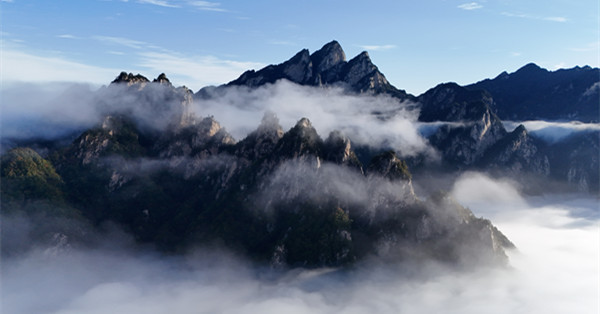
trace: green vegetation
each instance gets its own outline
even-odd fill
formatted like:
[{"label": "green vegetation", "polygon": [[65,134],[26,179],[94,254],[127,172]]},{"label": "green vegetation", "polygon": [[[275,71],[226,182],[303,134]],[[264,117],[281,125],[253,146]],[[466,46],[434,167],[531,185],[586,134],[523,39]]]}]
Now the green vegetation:
[{"label": "green vegetation", "polygon": [[63,194],[64,183],[50,162],[46,160],[33,150],[29,148],[16,148],[6,153],[1,159],[2,201],[4,203],[11,201],[19,201],[24,202],[41,199],[56,202],[61,202],[65,199]]}]

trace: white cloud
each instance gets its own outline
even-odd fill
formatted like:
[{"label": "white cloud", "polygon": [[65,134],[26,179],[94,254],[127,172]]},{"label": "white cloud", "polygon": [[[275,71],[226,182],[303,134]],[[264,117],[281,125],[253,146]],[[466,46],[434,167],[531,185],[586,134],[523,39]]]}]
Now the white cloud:
[{"label": "white cloud", "polygon": [[567,18],[563,17],[544,17],[543,19],[548,21],[561,22],[561,23],[563,22],[567,22],[568,20]]},{"label": "white cloud", "polygon": [[474,10],[483,8],[483,5],[480,4],[476,2],[472,2],[468,3],[465,3],[458,6],[458,8],[465,10]]},{"label": "white cloud", "polygon": [[578,47],[573,47],[568,49],[568,50],[576,52],[583,52],[598,51],[598,50],[600,47],[600,42],[593,42],[586,45]]},{"label": "white cloud", "polygon": [[[273,84],[268,84],[255,89],[249,89],[245,87],[231,87],[221,92],[213,99],[197,101],[197,113],[201,116],[212,115],[237,139],[243,138],[251,131],[255,130],[265,111],[274,112],[278,117],[283,128],[287,130],[295,125],[300,118],[307,117],[321,136],[326,138],[331,131],[338,130],[351,139],[355,145],[359,144],[398,150],[401,155],[413,155],[419,153],[425,153],[433,157],[435,153],[419,133],[417,121],[418,112],[410,109],[410,103],[402,103],[389,96],[347,95],[342,88],[323,88],[302,86],[283,79]],[[377,117],[372,112],[381,112]]]},{"label": "white cloud", "polygon": [[[222,84],[237,78],[240,74],[249,69],[264,67],[261,63],[226,60],[211,56],[186,56],[159,47],[151,43],[123,37],[107,36],[91,36],[91,38],[110,47],[105,52],[110,55],[127,57],[126,66],[116,64],[116,68],[108,67],[100,67],[70,60],[64,57],[49,57],[23,52],[24,47],[15,45],[11,47],[4,45],[2,59],[2,78],[4,82],[14,81],[33,82],[65,81],[74,82],[84,82],[96,84],[106,84],[113,80],[116,75],[122,71],[140,72],[147,72],[154,76],[160,73],[166,73],[174,84],[198,89],[207,85]],[[59,36],[66,39],[76,39],[74,35],[64,34]]]},{"label": "white cloud", "polygon": [[163,0],[137,0],[138,3],[155,5],[163,7],[175,8],[179,8],[180,6],[167,2],[169,1]]},{"label": "white cloud", "polygon": [[261,68],[263,65],[259,63],[249,62],[243,62],[220,59],[212,56],[198,56],[192,57],[179,55],[175,53],[159,52],[142,52],[139,54],[141,58],[137,65],[148,69],[154,73],[166,73],[172,80],[184,82],[188,87],[198,89],[207,85],[222,84],[237,78],[240,74],[249,69],[256,68]]},{"label": "white cloud", "polygon": [[122,37],[104,36],[93,36],[92,38],[101,42],[108,44],[124,46],[129,48],[136,49],[142,49],[146,48],[150,45],[149,44],[145,42]]},{"label": "white cloud", "polygon": [[212,11],[221,12],[225,12],[228,11],[220,7],[221,3],[216,2],[202,1],[188,1],[187,3],[190,5],[195,7],[201,10]]},{"label": "white cloud", "polygon": [[217,2],[208,1],[192,0],[180,1],[177,3],[171,0],[137,0],[137,3],[154,5],[164,7],[171,8],[175,8],[192,7],[201,10],[208,11],[223,12],[227,12],[227,10],[221,7],[221,3]]},{"label": "white cloud", "polygon": [[2,78],[3,82],[55,82],[59,81],[72,82],[84,82],[96,84],[105,84],[113,80],[120,71],[115,69],[92,66],[56,57],[43,57],[18,51],[7,49],[2,50]]},{"label": "white cloud", "polygon": [[541,16],[522,13],[520,13],[502,12],[501,14],[505,16],[519,18],[535,20],[549,21],[563,23],[568,21],[568,19],[564,17]]},{"label": "white cloud", "polygon": [[[525,127],[531,134],[535,135],[544,140],[551,143],[559,141],[577,132],[594,131],[600,131],[600,124],[596,123],[564,122],[553,122],[538,120],[534,120],[530,121],[520,121],[516,122],[512,121],[503,121],[505,128],[510,131],[514,130],[518,125],[523,124]],[[597,82],[588,89],[584,95],[592,96],[600,90],[600,82]]]},{"label": "white cloud", "polygon": [[372,51],[381,51],[390,50],[396,48],[396,46],[394,45],[361,45],[358,47],[360,47],[365,50]]},{"label": "white cloud", "polygon": [[79,39],[79,38],[73,35],[69,34],[62,34],[57,36],[58,38],[69,39]]},{"label": "white cloud", "polygon": [[125,55],[125,53],[120,51],[111,50],[106,52],[109,54],[116,55]]}]

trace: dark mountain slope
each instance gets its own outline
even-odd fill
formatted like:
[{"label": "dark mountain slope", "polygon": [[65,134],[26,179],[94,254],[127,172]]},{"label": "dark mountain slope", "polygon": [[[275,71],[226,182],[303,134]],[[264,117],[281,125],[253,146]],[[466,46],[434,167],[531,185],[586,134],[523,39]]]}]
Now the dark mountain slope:
[{"label": "dark mountain slope", "polygon": [[346,55],[337,41],[332,41],[311,55],[308,50],[304,49],[288,60],[278,65],[270,65],[258,71],[252,70],[245,72],[237,79],[227,84],[228,86],[241,85],[252,87],[256,87],[282,79],[286,79],[302,85],[317,86],[339,85],[346,87],[350,90],[356,92],[386,93],[403,100],[408,99],[414,99],[414,97],[390,84],[385,77],[372,62],[367,52],[363,52],[347,62]]},{"label": "dark mountain slope", "polygon": [[578,120],[584,122],[598,122],[600,118],[600,69],[587,66],[549,71],[531,63],[510,74],[504,72],[493,79],[487,79],[465,87],[471,90],[477,90],[482,89],[487,91],[491,94],[495,101],[494,109],[501,119],[517,121],[532,120]]}]

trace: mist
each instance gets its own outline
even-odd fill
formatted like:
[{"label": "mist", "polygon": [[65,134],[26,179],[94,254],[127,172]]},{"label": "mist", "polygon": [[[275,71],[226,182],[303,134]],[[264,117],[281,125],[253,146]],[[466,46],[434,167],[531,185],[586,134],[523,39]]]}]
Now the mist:
[{"label": "mist", "polygon": [[131,250],[110,242],[100,248],[73,248],[58,254],[35,248],[26,254],[2,258],[2,311],[9,313],[328,313],[597,313],[599,247],[600,243],[598,199],[579,195],[559,195],[528,198],[522,197],[517,186],[506,180],[496,180],[480,173],[469,172],[456,179],[451,193],[478,216],[489,218],[518,248],[508,252],[511,266],[503,268],[480,268],[460,270],[433,262],[415,265],[408,262],[397,265],[384,265],[369,261],[344,269],[297,269],[279,270],[262,267],[229,252],[209,247],[198,248],[183,256],[171,257],[160,255],[149,249]]},{"label": "mist", "polygon": [[523,124],[528,131],[530,133],[540,138],[548,143],[556,143],[576,133],[595,131],[600,131],[600,124],[596,123],[565,122],[556,122],[537,120],[532,121],[524,121],[520,122],[508,121],[503,121],[504,126],[509,132],[513,130],[521,124]]},{"label": "mist", "polygon": [[53,140],[69,134],[99,125],[105,115],[111,113],[124,113],[129,115],[143,128],[161,132],[174,123],[183,112],[190,112],[199,117],[213,116],[236,140],[241,140],[258,127],[265,112],[272,112],[276,114],[284,130],[290,129],[301,117],[308,117],[322,137],[326,137],[331,131],[338,130],[351,139],[355,145],[361,145],[377,148],[402,148],[397,152],[403,156],[412,156],[420,153],[435,156],[434,150],[430,147],[420,131],[421,126],[417,121],[419,112],[413,103],[400,101],[386,95],[363,95],[349,94],[341,87],[329,87],[325,88],[301,86],[285,80],[281,80],[275,83],[252,89],[241,86],[234,86],[212,91],[209,99],[197,99],[191,106],[185,103],[185,92],[158,84],[146,84],[140,93],[132,92],[129,86],[111,86],[93,90],[90,85],[61,83],[35,84],[31,83],[13,84],[3,88],[2,109],[2,131],[4,139],[17,139],[40,138]]},{"label": "mist", "polygon": [[222,91],[214,92],[213,99],[196,101],[195,110],[200,115],[212,115],[237,139],[242,138],[258,126],[264,113],[268,111],[276,114],[284,130],[293,127],[301,117],[308,117],[322,138],[332,131],[339,130],[356,144],[374,147],[401,148],[400,155],[413,155],[424,152],[431,152],[431,149],[418,130],[417,118],[419,113],[411,102],[402,102],[385,95],[363,95],[347,94],[342,87],[331,87],[325,88],[302,86],[283,80],[252,89],[245,87],[229,87]]},{"label": "mist", "polygon": [[[518,248],[509,252],[509,267],[459,269],[433,261],[416,264],[408,261],[393,265],[367,260],[349,268],[293,269],[273,269],[256,264],[221,248],[200,246],[181,256],[167,256],[147,247],[140,248],[122,231],[113,229],[93,237],[98,243],[92,246],[77,245],[49,251],[47,247],[27,247],[18,254],[2,257],[1,311],[10,313],[369,313],[597,313],[600,235],[598,199],[587,195],[523,196],[517,184],[507,179],[497,180],[481,173],[467,172],[451,183],[450,193],[477,216],[490,219]],[[199,116],[212,116],[238,140],[257,128],[265,112],[275,112],[284,130],[288,130],[302,117],[307,117],[323,138],[333,130],[340,130],[356,144],[380,148],[401,148],[400,155],[435,154],[424,138],[442,124],[418,124],[414,105],[385,96],[348,95],[339,87],[324,88],[304,87],[284,81],[255,88],[229,87],[218,91],[210,98],[197,100],[186,108],[163,87],[150,88],[144,96],[121,97],[124,88],[100,89],[104,101],[99,103],[92,86],[67,84],[18,84],[2,88],[2,138],[59,138],[71,132],[98,125],[103,115],[113,110],[129,113],[144,127],[162,132],[185,108]],[[284,183],[292,185],[289,190],[319,198],[325,191],[363,206],[376,206],[374,194],[384,194],[402,201],[408,186],[365,176],[328,164],[321,165],[319,172],[311,172],[314,167],[287,162],[277,169],[265,184],[286,189]],[[192,175],[227,165],[229,160],[220,155],[202,160],[191,160],[184,158],[126,160],[116,156],[102,161],[120,172],[125,178],[167,169]],[[2,246],[10,248],[33,242],[27,237],[36,230],[30,216],[12,217],[2,212]],[[572,133],[599,129],[597,124],[590,125],[529,121],[525,125],[530,132],[550,142],[559,140]],[[294,195],[263,194],[253,201],[266,202],[280,198],[293,199]]]},{"label": "mist", "polygon": [[14,83],[3,86],[1,90],[0,105],[1,110],[0,123],[3,138],[23,139],[32,138],[54,139],[66,135],[71,132],[88,127],[98,122],[98,114],[91,104],[93,89],[92,85],[71,83]]}]

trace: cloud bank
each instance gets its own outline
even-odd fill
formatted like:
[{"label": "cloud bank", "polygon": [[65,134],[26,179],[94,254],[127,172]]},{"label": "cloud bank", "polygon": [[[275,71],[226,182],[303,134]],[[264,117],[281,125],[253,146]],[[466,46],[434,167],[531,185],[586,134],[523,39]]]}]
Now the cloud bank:
[{"label": "cloud bank", "polygon": [[301,117],[308,117],[322,138],[326,137],[331,131],[339,130],[356,144],[397,149],[403,155],[411,155],[421,152],[432,152],[426,141],[420,134],[417,125],[418,111],[413,109],[413,104],[400,102],[396,99],[387,96],[347,95],[341,87],[321,88],[301,86],[285,80],[280,80],[274,84],[270,84],[254,89],[243,87],[231,87],[221,91],[213,91],[213,99],[201,100],[196,103],[196,113],[201,116],[212,115],[237,139],[242,138],[258,126],[264,113],[270,111],[276,114],[284,130],[291,129]]},{"label": "cloud bank", "polygon": [[528,131],[529,132],[534,135],[549,143],[554,143],[566,138],[573,134],[580,132],[600,131],[600,124],[596,123],[565,122],[556,122],[537,120],[525,121],[520,122],[508,121],[503,121],[505,128],[509,131],[514,130],[518,125],[523,124]]},{"label": "cloud bank", "polygon": [[[352,140],[354,145],[364,145],[379,148],[395,148],[401,155],[408,156],[424,152],[435,155],[419,131],[418,114],[412,103],[402,103],[388,96],[348,95],[341,87],[319,88],[301,86],[284,80],[254,89],[243,87],[232,87],[214,91],[213,98],[196,101],[190,108],[198,117],[212,116],[239,141],[259,126],[264,113],[270,111],[277,115],[284,130],[291,129],[301,117],[308,117],[322,138],[326,138],[331,131],[339,130]],[[175,97],[171,89],[149,83],[140,94],[128,91],[127,87],[113,86],[96,91],[86,84],[29,83],[13,84],[3,89],[2,108],[3,138],[55,138],[69,131],[92,127],[101,120],[104,114],[113,110],[130,113],[145,125],[160,129],[164,128],[173,116],[185,109],[181,106],[182,96]]]},{"label": "cloud bank", "polygon": [[436,264],[384,266],[365,263],[348,270],[330,269],[303,270],[297,269],[282,271],[261,268],[228,253],[204,248],[183,257],[172,258],[156,255],[150,252],[134,252],[115,249],[89,250],[74,250],[68,253],[48,256],[37,250],[23,256],[4,259],[2,266],[3,279],[2,308],[6,313],[217,313],[422,313],[597,313],[598,273],[598,217],[583,217],[575,213],[597,212],[597,201],[593,199],[572,198],[522,198],[509,182],[496,180],[477,173],[468,173],[458,179],[452,192],[461,201],[469,205],[476,215],[492,216],[495,223],[517,246],[519,250],[510,252],[511,267],[498,269],[475,269],[465,273]]}]

